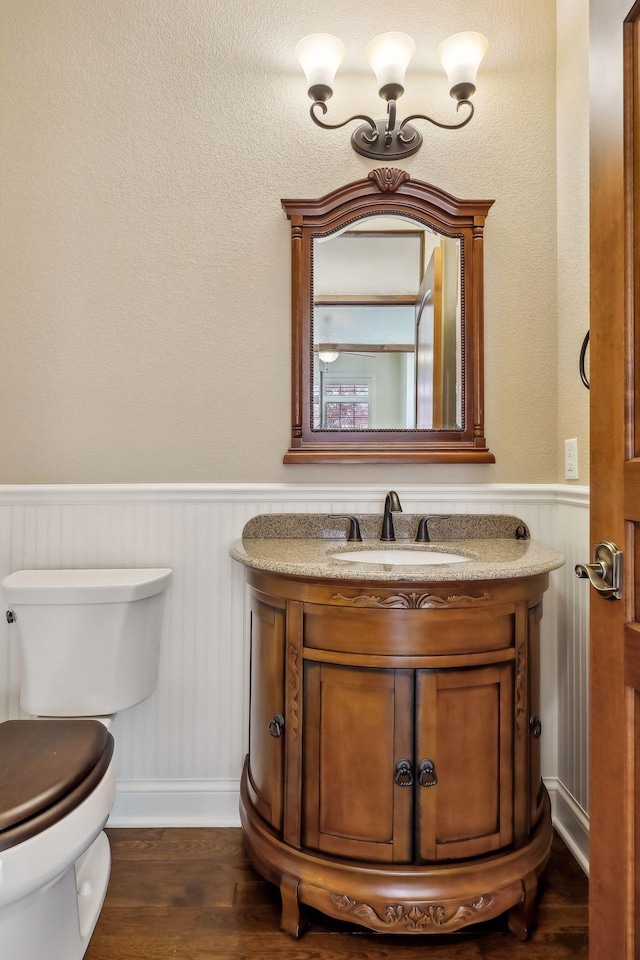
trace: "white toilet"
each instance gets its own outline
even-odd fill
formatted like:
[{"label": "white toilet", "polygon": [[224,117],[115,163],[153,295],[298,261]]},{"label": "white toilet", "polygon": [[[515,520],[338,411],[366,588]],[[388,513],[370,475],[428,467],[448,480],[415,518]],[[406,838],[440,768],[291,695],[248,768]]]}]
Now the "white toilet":
[{"label": "white toilet", "polygon": [[20,704],[38,719],[0,722],[0,958],[11,960],[79,960],[84,956],[105,897],[110,871],[110,848],[103,829],[115,799],[114,741],[109,729],[113,714],[145,699],[156,687],[163,595],[171,581],[171,569],[109,569],[105,570],[36,570],[15,572],[1,582],[9,608],[6,618],[15,625],[21,677]]}]

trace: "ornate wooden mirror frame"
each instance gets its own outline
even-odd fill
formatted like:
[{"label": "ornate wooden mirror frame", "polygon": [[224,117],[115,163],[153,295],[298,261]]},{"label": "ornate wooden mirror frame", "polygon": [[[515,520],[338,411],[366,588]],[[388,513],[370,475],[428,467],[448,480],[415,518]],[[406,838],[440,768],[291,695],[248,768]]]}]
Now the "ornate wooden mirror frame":
[{"label": "ornate wooden mirror frame", "polygon": [[[486,445],[483,420],[483,231],[485,219],[493,201],[481,200],[459,200],[438,188],[411,178],[407,172],[394,168],[372,170],[366,178],[346,185],[318,199],[281,201],[292,231],[292,444],[284,458],[284,463],[411,462],[496,462]],[[381,215],[394,215],[412,219],[445,236],[460,238],[462,341],[462,425],[455,429],[371,429],[357,431],[314,429],[312,408],[313,320],[313,239],[331,234],[362,218]]]}]

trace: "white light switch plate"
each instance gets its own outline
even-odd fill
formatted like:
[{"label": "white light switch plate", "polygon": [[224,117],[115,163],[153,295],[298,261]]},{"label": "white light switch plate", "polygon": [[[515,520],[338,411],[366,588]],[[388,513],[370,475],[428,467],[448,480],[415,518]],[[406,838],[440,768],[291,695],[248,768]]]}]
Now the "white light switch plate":
[{"label": "white light switch plate", "polygon": [[577,438],[565,439],[565,479],[578,480],[578,442]]}]

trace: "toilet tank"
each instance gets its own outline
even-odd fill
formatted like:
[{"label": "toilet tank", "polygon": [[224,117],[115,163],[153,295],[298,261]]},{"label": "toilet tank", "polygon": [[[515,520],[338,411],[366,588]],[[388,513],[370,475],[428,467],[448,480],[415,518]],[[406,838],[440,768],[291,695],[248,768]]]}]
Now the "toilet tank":
[{"label": "toilet tank", "polygon": [[5,599],[13,614],[20,660],[20,703],[24,710],[34,715],[59,717],[90,716],[114,713],[144,700],[156,688],[163,602],[172,574],[171,568],[154,569],[50,570],[22,570],[7,576],[2,582]]}]

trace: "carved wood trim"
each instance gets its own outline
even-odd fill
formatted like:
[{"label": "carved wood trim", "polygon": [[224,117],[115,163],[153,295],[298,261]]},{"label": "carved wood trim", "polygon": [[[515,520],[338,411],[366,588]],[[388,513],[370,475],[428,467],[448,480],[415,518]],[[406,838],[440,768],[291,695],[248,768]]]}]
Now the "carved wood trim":
[{"label": "carved wood trim", "polygon": [[286,723],[285,727],[284,800],[283,837],[285,842],[295,847],[300,846],[301,822],[302,761],[302,750],[301,721],[303,705],[303,691],[300,672],[303,622],[302,603],[289,599],[286,610],[286,627],[284,651],[285,663],[285,687],[284,691]]},{"label": "carved wood trim", "polygon": [[516,655],[515,701],[516,725],[519,736],[522,736],[525,729],[527,713],[526,680],[526,646],[522,643],[517,646]]},{"label": "carved wood trim", "polygon": [[[463,224],[471,229],[475,226],[481,227],[494,201],[460,199],[432,184],[407,176],[396,189],[398,202],[410,207],[418,214],[427,204],[433,217],[441,217],[442,221],[457,226]],[[363,179],[348,183],[318,198],[304,199],[281,199],[282,206],[292,223],[307,225],[313,220],[315,228],[322,228],[335,218],[336,211],[349,207],[355,208],[357,200],[361,206],[364,201],[378,204],[386,199],[380,197],[380,191],[374,180],[368,176]]]},{"label": "carved wood trim", "polygon": [[298,697],[300,686],[299,652],[293,644],[288,644],[288,653],[287,690],[287,715],[289,722],[292,738],[297,739],[299,734],[300,714]]},{"label": "carved wood trim", "polygon": [[368,179],[373,180],[378,188],[382,192],[395,192],[403,182],[410,180],[410,174],[398,168],[389,167],[375,169],[369,172]]},{"label": "carved wood trim", "polygon": [[479,595],[454,595],[443,597],[437,595],[412,593],[408,594],[398,594],[384,598],[373,595],[358,595],[354,597],[347,597],[339,593],[332,595],[331,599],[355,606],[412,609],[449,607],[454,606],[472,606],[489,600],[490,596],[486,591]]},{"label": "carved wood trim", "polygon": [[531,739],[528,727],[529,706],[528,675],[529,612],[526,601],[521,601],[516,605],[515,618],[514,684],[513,705],[514,741],[513,763],[514,777],[514,803],[513,818],[514,836],[518,838],[525,835],[529,828],[530,815],[529,808],[530,767],[531,761]]},{"label": "carved wood trim", "polygon": [[492,908],[496,899],[497,894],[485,894],[475,899],[464,901],[458,904],[426,903],[394,903],[384,906],[382,916],[371,906],[357,901],[344,894],[330,893],[329,897],[331,904],[346,916],[353,916],[373,929],[385,930],[402,928],[403,932],[426,932],[429,928],[441,931],[463,924],[482,920],[484,915]]}]

